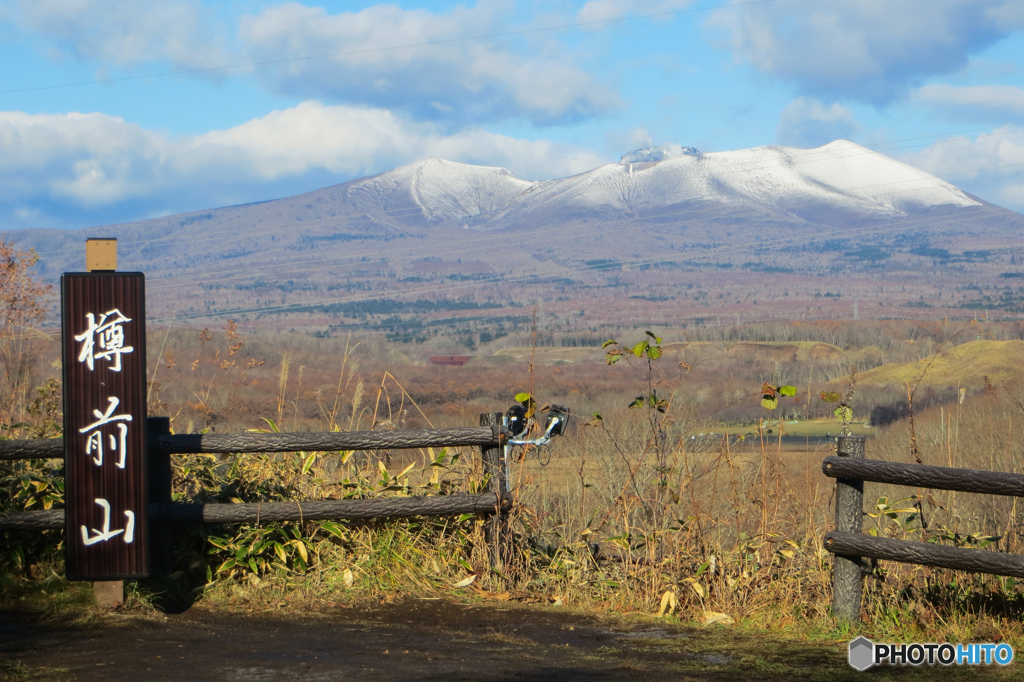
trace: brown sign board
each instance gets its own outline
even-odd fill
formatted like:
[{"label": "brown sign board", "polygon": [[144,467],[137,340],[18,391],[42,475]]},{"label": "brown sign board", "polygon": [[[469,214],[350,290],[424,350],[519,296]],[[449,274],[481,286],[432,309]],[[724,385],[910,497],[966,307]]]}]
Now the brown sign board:
[{"label": "brown sign board", "polygon": [[113,580],[146,576],[148,572],[148,550],[146,422],[145,282],[143,273],[65,273],[61,278],[66,516],[66,568],[68,580]]}]

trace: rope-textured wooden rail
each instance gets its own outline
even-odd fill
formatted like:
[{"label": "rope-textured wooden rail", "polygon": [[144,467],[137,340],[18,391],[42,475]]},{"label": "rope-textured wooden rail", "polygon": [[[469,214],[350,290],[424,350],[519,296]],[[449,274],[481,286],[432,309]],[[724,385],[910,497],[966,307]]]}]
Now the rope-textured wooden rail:
[{"label": "rope-textured wooden rail", "polygon": [[[151,435],[149,445],[151,451],[166,454],[272,452],[401,449],[411,449],[431,447],[480,446],[497,445],[503,436],[498,426],[442,429],[339,432]],[[43,440],[12,440],[0,441],[0,460],[63,458],[63,439],[47,439]]]},{"label": "rope-textured wooden rail", "polygon": [[[293,502],[202,504],[150,504],[150,519],[174,522],[232,523],[344,519],[401,518],[417,516],[452,516],[464,514],[492,514],[510,509],[512,501],[510,496],[501,497],[501,510],[498,506],[499,497],[493,493],[434,496],[400,497],[356,500],[338,500]],[[23,512],[0,517],[0,531],[63,528],[65,524],[64,509]]]},{"label": "rope-textured wooden rail", "polygon": [[63,439],[39,439],[35,440],[0,440],[0,460],[37,459],[46,459],[63,458],[64,454]]},{"label": "rope-textured wooden rail", "polygon": [[951,468],[834,456],[824,458],[822,469],[824,474],[831,477],[954,491],[1024,497],[1024,475],[1018,474]]},{"label": "rope-textured wooden rail", "polygon": [[824,539],[825,549],[837,555],[863,557],[940,567],[971,572],[994,574],[1024,578],[1024,556],[976,549],[961,548],[834,531],[826,534]]}]

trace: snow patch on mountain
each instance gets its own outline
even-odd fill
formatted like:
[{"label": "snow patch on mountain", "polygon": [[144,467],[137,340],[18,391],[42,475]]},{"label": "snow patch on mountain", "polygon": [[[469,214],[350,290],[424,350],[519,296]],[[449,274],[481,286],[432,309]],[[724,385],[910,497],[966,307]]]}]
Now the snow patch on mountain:
[{"label": "snow patch on mountain", "polygon": [[980,205],[957,188],[929,174],[848,141],[841,140],[810,150],[771,146],[735,151],[704,153],[677,145],[639,150],[623,155],[622,160],[569,178],[539,182],[520,180],[504,168],[475,166],[435,159],[414,163],[374,177],[348,183],[347,196],[365,209],[384,211],[396,218],[411,218],[418,215],[432,222],[493,229],[524,220],[539,224],[607,211],[641,213],[693,202],[710,202],[733,208],[752,207],[799,215],[801,211],[829,208],[866,216],[895,216],[939,206],[965,208]]},{"label": "snow patch on mountain", "polygon": [[407,165],[386,173],[352,183],[348,190],[349,194],[372,202],[383,209],[396,204],[405,199],[410,199],[420,208],[427,219],[432,221],[477,222],[495,217],[512,204],[520,195],[537,186],[537,182],[520,180],[505,168],[477,166],[436,159],[428,160]]}]

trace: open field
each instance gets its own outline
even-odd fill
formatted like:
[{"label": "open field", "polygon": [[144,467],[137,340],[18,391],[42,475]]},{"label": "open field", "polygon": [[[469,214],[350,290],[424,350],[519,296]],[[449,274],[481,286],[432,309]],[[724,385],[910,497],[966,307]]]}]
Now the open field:
[{"label": "open field", "polygon": [[[609,367],[601,349],[590,345],[534,347],[523,337],[496,340],[462,368],[430,365],[415,344],[387,343],[374,336],[346,339],[179,328],[150,329],[150,413],[169,415],[175,431],[382,429],[472,425],[483,412],[507,409],[517,392],[530,391],[540,403],[567,404],[574,414],[568,433],[542,452],[513,452],[516,507],[510,518],[518,551],[505,572],[489,573],[481,526],[472,518],[322,525],[317,523],[210,527],[180,535],[174,579],[141,581],[132,587],[131,610],[227,609],[258,613],[287,604],[308,604],[316,610],[408,599],[449,599],[456,584],[476,576],[468,596],[527,605],[565,604],[592,614],[658,613],[670,627],[689,628],[681,649],[661,641],[649,645],[663,668],[639,667],[642,672],[729,676],[731,662],[689,667],[708,637],[742,648],[746,632],[832,642],[791,653],[816,660],[807,678],[833,669],[822,651],[857,634],[904,641],[1024,641],[1024,592],[1009,580],[881,562],[871,570],[862,622],[840,627],[829,616],[831,561],[820,540],[832,524],[832,482],[819,469],[843,423],[817,394],[835,390],[853,409],[852,433],[868,435],[869,458],[1021,473],[1024,449],[1016,435],[1024,418],[1018,381],[1010,370],[1005,387],[970,386],[963,396],[921,386],[915,395],[912,427],[904,384],[870,385],[849,363],[872,349],[894,361],[877,367],[892,372],[911,363],[995,358],[1022,341],[1006,338],[983,343],[963,336],[1006,337],[1020,332],[1012,325],[944,325],[874,322],[857,325],[792,325],[724,330],[720,339],[664,339],[662,354],[650,362],[627,353]],[[397,452],[175,457],[175,493],[181,500],[260,501],[451,493],[478,489],[481,479],[479,461],[470,448]],[[1020,552],[1022,513],[1012,500],[867,485],[865,528],[887,536]],[[61,581],[57,534],[8,539],[6,591],[59,614],[52,601],[74,589]],[[52,436],[59,425],[47,374],[56,369],[48,340],[33,339],[35,383],[45,388],[23,413],[26,432]],[[40,462],[4,469],[7,508],[39,508],[61,473]],[[558,665],[608,675],[617,644],[603,644],[594,652],[559,659]],[[473,637],[454,627],[438,646],[449,647],[452,675],[473,656],[459,643]],[[763,650],[737,659],[781,680],[792,672]],[[762,384],[797,387],[770,412],[761,406]],[[709,634],[702,624],[709,614],[724,614],[737,625],[727,634]],[[644,333],[618,329],[613,335],[629,349]],[[45,484],[42,491],[20,485],[26,474]],[[874,414],[893,417],[869,429],[863,424]],[[356,656],[369,661],[372,649],[357,647]],[[395,623],[410,641],[421,636]],[[179,636],[169,623],[168,642]]]}]

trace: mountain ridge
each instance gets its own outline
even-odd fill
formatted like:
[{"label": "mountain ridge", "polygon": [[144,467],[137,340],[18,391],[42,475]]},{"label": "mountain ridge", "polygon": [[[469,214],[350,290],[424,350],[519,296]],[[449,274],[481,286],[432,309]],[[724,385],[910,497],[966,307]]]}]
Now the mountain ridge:
[{"label": "mountain ridge", "polygon": [[[954,314],[991,287],[1014,266],[1024,234],[1024,217],[968,194],[943,180],[845,140],[811,150],[769,146],[732,152],[682,153],[652,161],[610,163],[567,178],[538,181],[520,179],[506,169],[427,158],[389,171],[281,199],[199,211],[86,230],[26,230],[7,234],[22,247],[33,247],[43,256],[38,270],[53,282],[60,272],[81,270],[83,235],[118,237],[121,269],[146,271],[152,295],[151,309],[165,315],[211,315],[299,307],[323,323],[332,318],[315,302],[418,297],[468,296],[477,303],[503,301],[515,308],[552,297],[589,310],[577,324],[636,316],[638,292],[647,303],[642,308],[680,319],[706,319],[708,314],[762,314],[765,301],[772,301],[771,315],[849,314],[836,292],[863,297],[862,309],[874,316],[900,314],[884,307],[908,305]],[[657,151],[640,150],[623,158],[657,158]],[[998,305],[1008,313],[1019,305],[1003,296]],[[940,280],[930,270],[948,262]]]},{"label": "mountain ridge", "polygon": [[[713,202],[787,211],[810,202],[830,204],[843,211],[873,215],[905,215],[918,209],[945,206],[964,208],[981,205],[956,187],[915,168],[847,141],[839,140],[811,151],[772,146],[737,151],[686,154],[654,161],[612,163],[566,178],[543,181],[521,180],[504,168],[471,165],[431,158],[367,178],[358,179],[337,186],[336,198],[362,207],[381,210],[409,204],[394,197],[397,192],[407,193],[428,223],[439,222],[480,229],[502,229],[510,212],[533,216],[545,210],[557,215],[606,210],[645,211],[697,202]],[[899,187],[883,193],[876,188]]]}]

